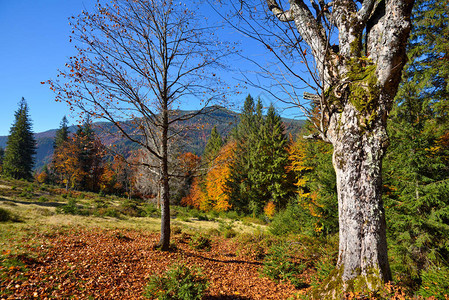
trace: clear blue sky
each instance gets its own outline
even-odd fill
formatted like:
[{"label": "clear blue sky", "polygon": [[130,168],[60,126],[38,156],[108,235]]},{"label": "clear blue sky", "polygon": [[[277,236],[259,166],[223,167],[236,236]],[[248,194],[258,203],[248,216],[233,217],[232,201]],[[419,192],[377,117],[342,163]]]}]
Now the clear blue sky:
[{"label": "clear blue sky", "polygon": [[[76,122],[70,118],[69,110],[65,103],[58,103],[54,101],[54,95],[47,85],[43,85],[39,82],[56,78],[58,68],[63,69],[68,57],[75,54],[73,44],[69,43],[69,36],[71,29],[68,23],[68,18],[78,14],[84,9],[91,10],[96,1],[92,0],[0,0],[0,104],[0,136],[8,135],[11,126],[14,120],[14,113],[17,109],[19,100],[24,97],[28,102],[34,132],[40,132],[59,127],[61,119],[66,114],[71,124]],[[260,91],[247,90],[241,97],[243,101],[246,93],[250,91],[252,95],[257,97]],[[269,100],[262,98],[263,102],[269,102]]]},{"label": "clear blue sky", "polygon": [[70,55],[74,53],[73,45],[70,45],[68,37],[70,30],[68,23],[68,17],[76,15],[86,7],[92,7],[92,0],[0,0],[0,101],[1,105],[0,112],[0,135],[8,135],[10,127],[14,120],[14,113],[17,109],[19,100],[23,97],[28,101],[34,131],[39,132],[58,127],[63,116],[69,113],[67,106],[62,103],[55,103],[54,94],[49,89],[48,85],[43,85],[39,82],[55,78],[58,68],[62,68]]}]

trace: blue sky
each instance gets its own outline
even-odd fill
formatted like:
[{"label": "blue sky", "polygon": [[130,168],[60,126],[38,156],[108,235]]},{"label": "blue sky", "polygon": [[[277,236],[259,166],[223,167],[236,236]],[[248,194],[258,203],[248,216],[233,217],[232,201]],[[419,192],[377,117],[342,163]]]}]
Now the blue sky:
[{"label": "blue sky", "polygon": [[70,55],[74,53],[73,45],[70,45],[68,37],[70,30],[68,23],[68,17],[78,14],[86,7],[92,6],[92,1],[70,0],[0,0],[0,99],[1,103],[0,116],[0,135],[8,135],[10,127],[14,120],[14,113],[17,109],[19,100],[23,97],[28,101],[34,131],[39,132],[58,127],[63,116],[69,113],[66,104],[54,102],[54,94],[50,91],[48,86],[40,83],[56,76],[58,68],[62,68]]},{"label": "blue sky", "polygon": [[[40,132],[59,127],[62,116],[67,115],[70,123],[76,123],[76,118],[71,118],[67,104],[54,102],[54,95],[47,85],[43,85],[39,82],[56,78],[58,68],[63,69],[68,57],[75,54],[73,44],[69,43],[69,36],[71,29],[68,23],[68,18],[78,14],[84,9],[91,10],[96,1],[92,0],[0,0],[0,99],[1,103],[0,116],[0,136],[8,135],[11,126],[14,120],[14,113],[17,109],[19,100],[23,97],[28,101],[34,132]],[[243,91],[242,102],[249,91],[255,97],[260,96],[260,90],[249,90]],[[261,95],[263,104],[268,106],[270,101],[267,96]],[[254,40],[249,43],[244,42],[246,47],[251,44],[256,50],[258,46]],[[283,113],[283,116],[292,117],[295,113]]]}]

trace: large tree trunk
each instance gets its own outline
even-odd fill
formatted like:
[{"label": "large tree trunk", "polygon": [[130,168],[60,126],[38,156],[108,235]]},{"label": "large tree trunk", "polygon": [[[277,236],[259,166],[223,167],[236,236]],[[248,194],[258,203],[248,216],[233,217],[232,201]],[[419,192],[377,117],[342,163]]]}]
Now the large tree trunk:
[{"label": "large tree trunk", "polygon": [[[402,68],[406,60],[405,50],[410,27],[410,16],[414,0],[371,0],[357,1],[351,0],[319,1],[320,7],[314,1],[310,1],[315,11],[315,16],[303,0],[289,0],[290,6],[288,10],[283,10],[276,0],[266,0],[269,9],[282,22],[294,22],[298,32],[311,49],[320,78],[322,95],[318,97],[317,107],[320,114],[317,125],[320,137],[334,146],[333,162],[337,177],[340,234],[339,252],[337,268],[326,281],[314,297],[320,299],[341,298],[347,291],[374,291],[391,278],[387,255],[385,216],[381,197],[382,191],[381,164],[388,142],[386,131],[386,121],[399,85]],[[327,23],[323,23],[323,15],[338,31],[338,48],[330,45],[331,37],[326,34]]]},{"label": "large tree trunk", "polygon": [[380,118],[370,124],[369,130],[360,125],[360,114],[352,105],[348,105],[341,116],[343,122],[339,122],[330,133],[335,136],[332,141],[334,147],[333,162],[337,180],[339,219],[339,255],[336,269],[323,285],[319,298],[339,298],[347,291],[375,291],[391,279],[391,275],[388,261],[386,235],[386,225],[382,199],[382,178],[381,173],[382,159],[388,144],[385,122]]}]

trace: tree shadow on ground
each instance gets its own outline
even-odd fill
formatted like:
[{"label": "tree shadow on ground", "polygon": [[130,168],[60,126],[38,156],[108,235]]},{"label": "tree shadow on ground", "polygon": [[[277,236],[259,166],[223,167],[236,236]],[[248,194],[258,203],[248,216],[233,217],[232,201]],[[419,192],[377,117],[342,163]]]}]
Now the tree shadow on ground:
[{"label": "tree shadow on ground", "polygon": [[33,202],[17,200],[5,199],[7,198],[0,197],[0,201],[2,201],[6,204],[8,205],[9,204],[18,204],[29,205],[33,204],[38,206],[49,207],[56,207],[54,208],[60,207],[64,205],[64,203],[52,202]]},{"label": "tree shadow on ground", "polygon": [[202,299],[207,300],[250,300],[251,298],[246,297],[242,296],[230,295],[220,295],[218,296],[206,296]]},{"label": "tree shadow on ground", "polygon": [[202,259],[213,262],[222,263],[228,263],[245,264],[256,265],[260,266],[263,264],[259,262],[241,260],[237,260],[233,259],[234,260],[228,260],[216,259],[208,257],[194,253],[188,252],[183,251],[183,254],[187,256],[194,257]]}]

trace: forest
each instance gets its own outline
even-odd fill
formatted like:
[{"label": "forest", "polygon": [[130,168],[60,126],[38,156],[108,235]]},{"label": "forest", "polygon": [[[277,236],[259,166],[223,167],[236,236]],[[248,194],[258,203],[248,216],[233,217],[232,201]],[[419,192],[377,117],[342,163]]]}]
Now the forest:
[{"label": "forest", "polygon": [[[261,98],[246,94],[221,78],[227,62],[238,52],[232,43],[218,42],[213,27],[207,26],[193,7],[181,8],[171,1],[147,0],[117,0],[74,18],[72,37],[78,50],[55,79],[41,82],[55,92],[55,98],[80,114],[81,123],[73,131],[65,116],[55,134],[51,158],[43,167],[35,168],[36,142],[32,127],[32,114],[24,97],[20,100],[5,148],[0,148],[0,294],[2,299],[32,298],[185,299],[449,299],[449,4],[447,0],[385,1],[303,1],[238,1],[216,6],[231,27],[252,37],[274,55],[276,70],[254,63],[275,84],[257,87],[275,100],[291,105],[307,117],[297,132],[290,131],[274,104],[264,106]],[[213,112],[223,113],[230,97],[241,104],[234,125],[220,123],[209,130],[203,148],[197,140],[207,123],[197,121]],[[199,110],[180,111],[180,102],[201,99]],[[308,80],[301,76],[305,65],[310,73]],[[315,92],[299,95],[305,85]],[[262,6],[264,16],[256,16]]]}]

